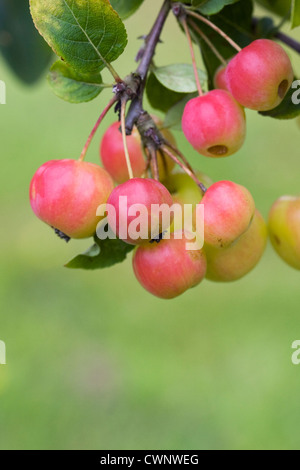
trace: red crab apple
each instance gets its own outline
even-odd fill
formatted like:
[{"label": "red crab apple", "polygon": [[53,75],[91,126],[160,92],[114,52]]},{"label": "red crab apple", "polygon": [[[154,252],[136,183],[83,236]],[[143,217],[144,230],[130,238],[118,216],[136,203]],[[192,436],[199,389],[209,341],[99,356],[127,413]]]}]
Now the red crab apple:
[{"label": "red crab apple", "polygon": [[[161,233],[168,229],[173,219],[173,215],[169,209],[173,205],[172,197],[169,192],[162,183],[152,179],[134,178],[116,187],[112,192],[108,200],[108,223],[115,234],[121,239],[130,244],[141,244],[152,238],[158,237]],[[162,205],[167,212],[167,217],[162,217],[157,208]]]},{"label": "red crab apple", "polygon": [[248,46],[241,50],[229,63],[226,70],[226,81],[229,90],[237,101],[245,107],[259,111],[266,111],[274,108],[281,103],[293,82],[294,76],[292,65],[290,60],[284,49],[274,41],[266,39],[260,39],[254,41]]},{"label": "red crab apple", "polygon": [[266,224],[261,214],[256,210],[253,220],[249,228],[237,241],[227,248],[223,249],[206,246],[205,250],[208,265],[206,278],[216,282],[231,282],[240,279],[249,273],[259,262],[265,250],[267,243],[268,233]]},{"label": "red crab apple", "polygon": [[210,157],[226,157],[238,151],[244,142],[246,133],[246,128],[245,113],[243,109],[231,95],[226,90],[213,90],[201,96],[191,99],[185,107],[182,119],[182,129],[187,139],[194,148],[201,154]]},{"label": "red crab apple", "polygon": [[270,212],[268,221],[270,237],[273,247],[282,259],[291,266],[299,270],[300,270],[300,197],[287,196],[283,196],[276,201],[273,205]]},{"label": "red crab apple", "polygon": [[227,91],[228,91],[228,89],[226,81],[226,70],[227,66],[221,65],[216,71],[214,78],[214,87],[217,89],[221,89]]},{"label": "red crab apple", "polygon": [[203,250],[194,250],[190,251],[186,249],[187,240],[186,236],[186,232],[181,232],[178,239],[174,238],[176,233],[171,234],[170,239],[164,239],[157,243],[150,244],[149,242],[145,245],[138,247],[135,252],[133,258],[133,266],[135,274],[139,282],[147,291],[156,296],[165,299],[171,299],[180,295],[189,289],[199,284],[204,278],[206,271],[206,258]]},{"label": "red crab apple", "polygon": [[[120,122],[115,122],[106,131],[102,139],[100,149],[100,157],[104,167],[116,182],[120,184],[124,182],[128,181],[129,177],[123,143],[123,139],[120,130]],[[146,162],[143,151],[141,138],[137,128],[134,128],[132,134],[126,137],[129,154],[134,177],[141,177],[146,170]],[[165,153],[163,158],[158,154],[158,163],[160,179],[164,180],[166,173],[170,172],[174,167],[174,163]],[[162,129],[161,133],[165,139],[169,141],[172,145],[176,145],[175,139],[169,130]],[[156,125],[161,128],[163,124],[161,120],[155,116],[152,117]]]},{"label": "red crab apple", "polygon": [[102,219],[96,216],[97,207],[101,204],[105,204],[114,186],[111,178],[107,172],[99,166],[91,163],[67,159],[62,160],[53,160],[46,163],[39,168],[33,177],[30,187],[30,204],[36,216],[49,225],[71,238],[86,238],[91,236],[95,233],[97,224]]},{"label": "red crab apple", "polygon": [[[230,181],[221,181],[212,185],[205,194],[201,202],[204,206],[204,231],[205,243],[212,246],[222,248],[229,246],[238,239],[241,235],[247,231],[253,218],[255,211],[255,204],[253,198],[248,190],[244,187]],[[200,205],[195,209],[197,210]]]}]

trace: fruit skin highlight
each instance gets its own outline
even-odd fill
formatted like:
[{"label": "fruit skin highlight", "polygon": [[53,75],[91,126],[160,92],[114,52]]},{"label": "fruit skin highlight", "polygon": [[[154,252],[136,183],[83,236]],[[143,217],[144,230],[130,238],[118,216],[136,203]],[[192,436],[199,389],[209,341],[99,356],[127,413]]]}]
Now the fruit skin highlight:
[{"label": "fruit skin highlight", "polygon": [[[253,218],[255,211],[255,203],[251,194],[245,187],[230,181],[220,181],[212,185],[205,194],[201,202],[204,206],[204,229],[205,243],[212,246],[222,248],[228,247],[247,231]],[[197,210],[200,205],[195,209]]]},{"label": "fruit skin highlight", "polygon": [[39,168],[33,177],[30,186],[30,200],[31,206],[36,216],[49,225],[71,238],[85,238],[93,236],[96,230],[97,225],[102,218],[96,216],[97,207],[101,204],[105,204],[114,186],[111,178],[107,172],[99,166],[91,163],[67,159],[62,160],[53,160],[47,162]]},{"label": "fruit skin highlight", "polygon": [[[129,177],[122,137],[120,130],[120,122],[115,122],[105,132],[100,145],[100,159],[104,167],[116,183],[120,184],[129,180]],[[129,154],[134,177],[140,177],[145,173],[147,164],[142,147],[142,141],[139,133],[136,127],[134,127],[131,135],[126,137]],[[169,172],[173,169],[175,164],[168,156],[164,154],[164,160],[158,153],[158,167],[160,180],[164,180]],[[176,141],[171,132],[167,129],[161,129],[162,136],[173,145],[176,146]],[[159,129],[163,126],[163,122],[155,116],[151,116]]]},{"label": "fruit skin highlight", "polygon": [[276,107],[281,103],[289,89],[294,79],[294,74],[291,62],[286,52],[280,45],[273,41],[266,39],[259,39],[254,41],[248,46],[241,50],[229,63],[226,70],[226,82],[229,90],[237,101],[243,106],[258,111],[265,111],[270,110]]},{"label": "fruit skin highlight", "polygon": [[[155,236],[159,236],[163,231],[168,229],[173,219],[171,214],[170,222],[167,227],[163,225],[164,222],[161,217],[155,215],[152,206],[165,204],[170,207],[173,203],[172,196],[163,184],[153,179],[134,178],[116,187],[112,192],[107,202],[110,205],[115,209],[116,221],[112,213],[108,210],[108,222],[111,228],[119,238],[130,244],[141,244],[146,242],[152,238],[150,234],[155,233]],[[140,237],[132,238],[129,233],[131,225],[139,216],[141,220],[140,228],[141,232]],[[132,214],[132,206],[137,206],[142,205],[141,214]],[[126,207],[121,201],[126,196]]]},{"label": "fruit skin highlight", "polygon": [[260,260],[265,250],[268,238],[268,232],[266,223],[260,213],[256,210],[253,220],[248,230],[233,244],[227,248],[223,249],[206,246],[205,251],[207,258],[207,271],[206,278],[212,281],[219,282],[232,282],[240,279],[253,270]]},{"label": "fruit skin highlight", "polygon": [[242,107],[226,90],[213,90],[201,96],[192,99],[186,104],[182,119],[182,128],[186,138],[196,151],[205,156],[217,158],[230,156],[239,150],[244,142],[246,134],[246,126],[245,113]]},{"label": "fruit skin highlight", "polygon": [[287,196],[283,196],[274,203],[269,214],[268,224],[270,237],[273,247],[278,254],[284,261],[295,269],[300,270],[300,197]]},{"label": "fruit skin highlight", "polygon": [[182,232],[180,235],[182,239],[174,239],[175,235],[173,232],[170,239],[162,240],[158,243],[148,244],[138,247],[135,252],[133,258],[133,267],[136,277],[139,282],[147,291],[156,296],[163,299],[172,299],[182,294],[189,289],[199,284],[204,278],[206,271],[206,258],[203,250],[187,251],[186,246],[187,240]]}]

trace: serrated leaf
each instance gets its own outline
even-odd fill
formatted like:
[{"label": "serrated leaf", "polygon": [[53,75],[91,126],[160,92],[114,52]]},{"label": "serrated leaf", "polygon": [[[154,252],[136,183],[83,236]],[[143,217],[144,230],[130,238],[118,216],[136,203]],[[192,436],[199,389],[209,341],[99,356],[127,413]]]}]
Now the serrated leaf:
[{"label": "serrated leaf", "polygon": [[102,78],[100,74],[94,75],[86,75],[78,73],[63,62],[59,60],[53,64],[48,75],[48,81],[55,94],[60,98],[71,103],[81,103],[90,101],[98,96],[103,89]]},{"label": "serrated leaf", "polygon": [[292,19],[291,17],[292,24],[292,28],[298,27],[300,24],[300,0],[292,0]]},{"label": "serrated leaf", "polygon": [[77,269],[94,270],[107,268],[124,261],[129,253],[134,250],[134,246],[126,243],[121,240],[109,238],[105,240],[101,240],[94,236],[95,244],[90,247],[85,253],[77,256],[64,266],[71,269]]},{"label": "serrated leaf", "polygon": [[35,24],[40,33],[52,48],[57,55],[79,73],[99,73],[105,66],[109,67],[110,63],[117,59],[124,50],[127,43],[127,34],[121,19],[107,0],[30,0],[31,12]]},{"label": "serrated leaf", "polygon": [[157,79],[153,73],[151,73],[148,79],[146,89],[147,96],[150,104],[154,109],[157,109],[163,112],[167,112],[170,108],[182,99],[187,94],[183,93],[178,93],[168,89],[161,84]]},{"label": "serrated leaf", "polygon": [[[194,73],[193,66],[189,64],[175,64],[167,66],[152,69],[152,71],[155,76],[160,83],[166,88],[170,90],[174,91],[178,93],[192,93],[197,91],[197,87],[195,78]],[[199,69],[198,72],[201,84],[204,86],[207,79],[206,73]]]},{"label": "serrated leaf", "polygon": [[226,6],[237,2],[241,0],[205,0],[207,1],[199,0],[193,0],[192,2],[193,6],[199,7],[198,9],[202,14],[207,15],[213,15],[218,13]]},{"label": "serrated leaf", "polygon": [[300,80],[296,80],[292,86],[287,94],[281,104],[272,110],[263,112],[260,112],[261,115],[283,120],[292,119],[297,118],[300,114]]},{"label": "serrated leaf", "polygon": [[48,66],[53,54],[51,50],[40,36],[33,25],[28,2],[21,0],[0,0],[0,52],[16,75],[24,82],[30,84],[38,80],[44,71]]},{"label": "serrated leaf", "polygon": [[187,95],[181,100],[169,109],[167,113],[166,114],[164,122],[164,127],[168,128],[172,128],[175,130],[182,130],[182,128],[181,124],[183,112],[186,105],[189,100],[197,96],[197,92],[193,94]]},{"label": "serrated leaf", "polygon": [[140,6],[143,2],[145,0],[110,0],[110,2],[112,6],[118,13],[122,19],[126,19],[134,13]]}]

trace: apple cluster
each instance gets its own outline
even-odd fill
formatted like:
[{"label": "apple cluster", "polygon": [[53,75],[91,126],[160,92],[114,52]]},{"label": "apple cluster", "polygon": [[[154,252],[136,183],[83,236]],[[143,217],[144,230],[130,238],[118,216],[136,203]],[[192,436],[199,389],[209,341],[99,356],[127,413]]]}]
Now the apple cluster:
[{"label": "apple cluster", "polygon": [[246,121],[244,108],[260,111],[268,111],[278,106],[283,100],[292,84],[294,77],[291,61],[283,48],[274,41],[266,39],[258,39],[243,49],[229,61],[228,65],[222,66],[217,70],[214,80],[215,89],[188,102],[185,108],[182,120],[182,129],[187,139],[197,152],[204,156],[213,157],[227,157],[238,151],[243,145],[246,134]]},{"label": "apple cluster", "polygon": [[[196,181],[187,174],[174,169],[174,162],[161,146],[157,155],[158,179],[148,177],[149,159],[145,158],[145,150],[141,136],[136,127],[126,140],[133,176],[129,177],[124,141],[117,121],[106,130],[100,145],[100,157],[103,167],[80,160],[55,160],[47,162],[36,171],[30,186],[30,200],[33,211],[40,219],[52,227],[62,237],[79,239],[94,236],[98,226],[106,220],[117,237],[127,244],[135,245],[133,257],[133,268],[136,278],[147,291],[160,298],[171,299],[198,285],[204,278],[218,282],[231,282],[242,278],[256,266],[265,251],[269,232],[272,243],[279,255],[293,267],[300,269],[300,198],[284,197],[278,200],[271,209],[269,220],[269,230],[250,193],[246,188],[232,181],[221,181],[214,183],[206,174],[195,172]],[[246,128],[244,107],[259,110],[272,109],[282,101],[293,81],[293,71],[288,56],[280,46],[270,40],[257,40],[237,54],[226,67],[218,70],[215,79],[216,89],[188,102],[183,113],[182,126],[187,139],[200,154],[212,157],[229,156],[238,150],[244,142]],[[151,208],[155,205],[172,209],[174,203],[183,208],[188,204],[192,206],[192,216],[189,220],[179,224],[175,212],[166,227],[161,217],[152,217]],[[147,208],[146,230],[139,238],[122,229],[134,223],[134,216],[130,210],[135,204]],[[204,213],[203,235],[205,244],[193,250],[187,250],[187,243],[196,229],[195,220]],[[152,117],[166,143],[175,148],[176,142],[171,132],[163,128],[162,122],[158,118]],[[97,210],[101,204],[114,208],[114,221],[108,213],[99,217]],[[127,206],[121,205],[122,198],[126,198]]]}]

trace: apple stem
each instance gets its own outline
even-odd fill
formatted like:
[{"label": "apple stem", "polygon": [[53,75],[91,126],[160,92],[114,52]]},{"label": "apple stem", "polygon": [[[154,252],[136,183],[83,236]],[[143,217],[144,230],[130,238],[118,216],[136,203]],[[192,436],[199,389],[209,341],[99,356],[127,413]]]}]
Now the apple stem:
[{"label": "apple stem", "polygon": [[126,106],[127,102],[126,99],[122,99],[121,104],[121,126],[123,142],[124,149],[129,177],[131,179],[134,177],[130,159],[127,142],[126,127]]},{"label": "apple stem", "polygon": [[186,19],[187,18],[181,18],[180,20],[186,34],[191,55],[194,72],[197,88],[199,95],[199,96],[203,96],[203,92],[201,84],[197,67],[194,49],[192,40],[188,25]]},{"label": "apple stem", "polygon": [[151,161],[151,170],[153,173],[154,179],[158,181],[159,181],[159,171],[158,166],[157,153],[155,148],[153,147],[149,149],[149,150]]},{"label": "apple stem", "polygon": [[190,171],[194,174],[194,171],[190,164],[186,158],[181,151],[171,144],[169,141],[165,140],[164,143],[170,149],[180,158]]},{"label": "apple stem", "polygon": [[189,23],[195,31],[199,34],[209,47],[219,60],[224,66],[227,66],[227,62],[226,60],[220,53],[211,41],[207,36],[200,28],[191,18],[189,21]]},{"label": "apple stem", "polygon": [[198,179],[197,177],[192,170],[189,169],[186,165],[181,162],[179,158],[174,155],[172,151],[170,151],[168,147],[164,144],[161,149],[164,152],[177,164],[192,178],[204,194],[206,193],[207,189]]},{"label": "apple stem", "polygon": [[109,102],[107,106],[104,109],[97,121],[84,147],[80,156],[79,161],[84,161],[86,154],[95,134],[103,120],[109,111],[117,101],[118,100],[116,96],[114,96]]},{"label": "apple stem", "polygon": [[187,9],[186,12],[187,15],[194,17],[200,21],[208,25],[209,26],[225,39],[231,46],[239,52],[243,49],[234,41],[222,30],[217,26],[209,20],[201,15],[193,11]]}]

